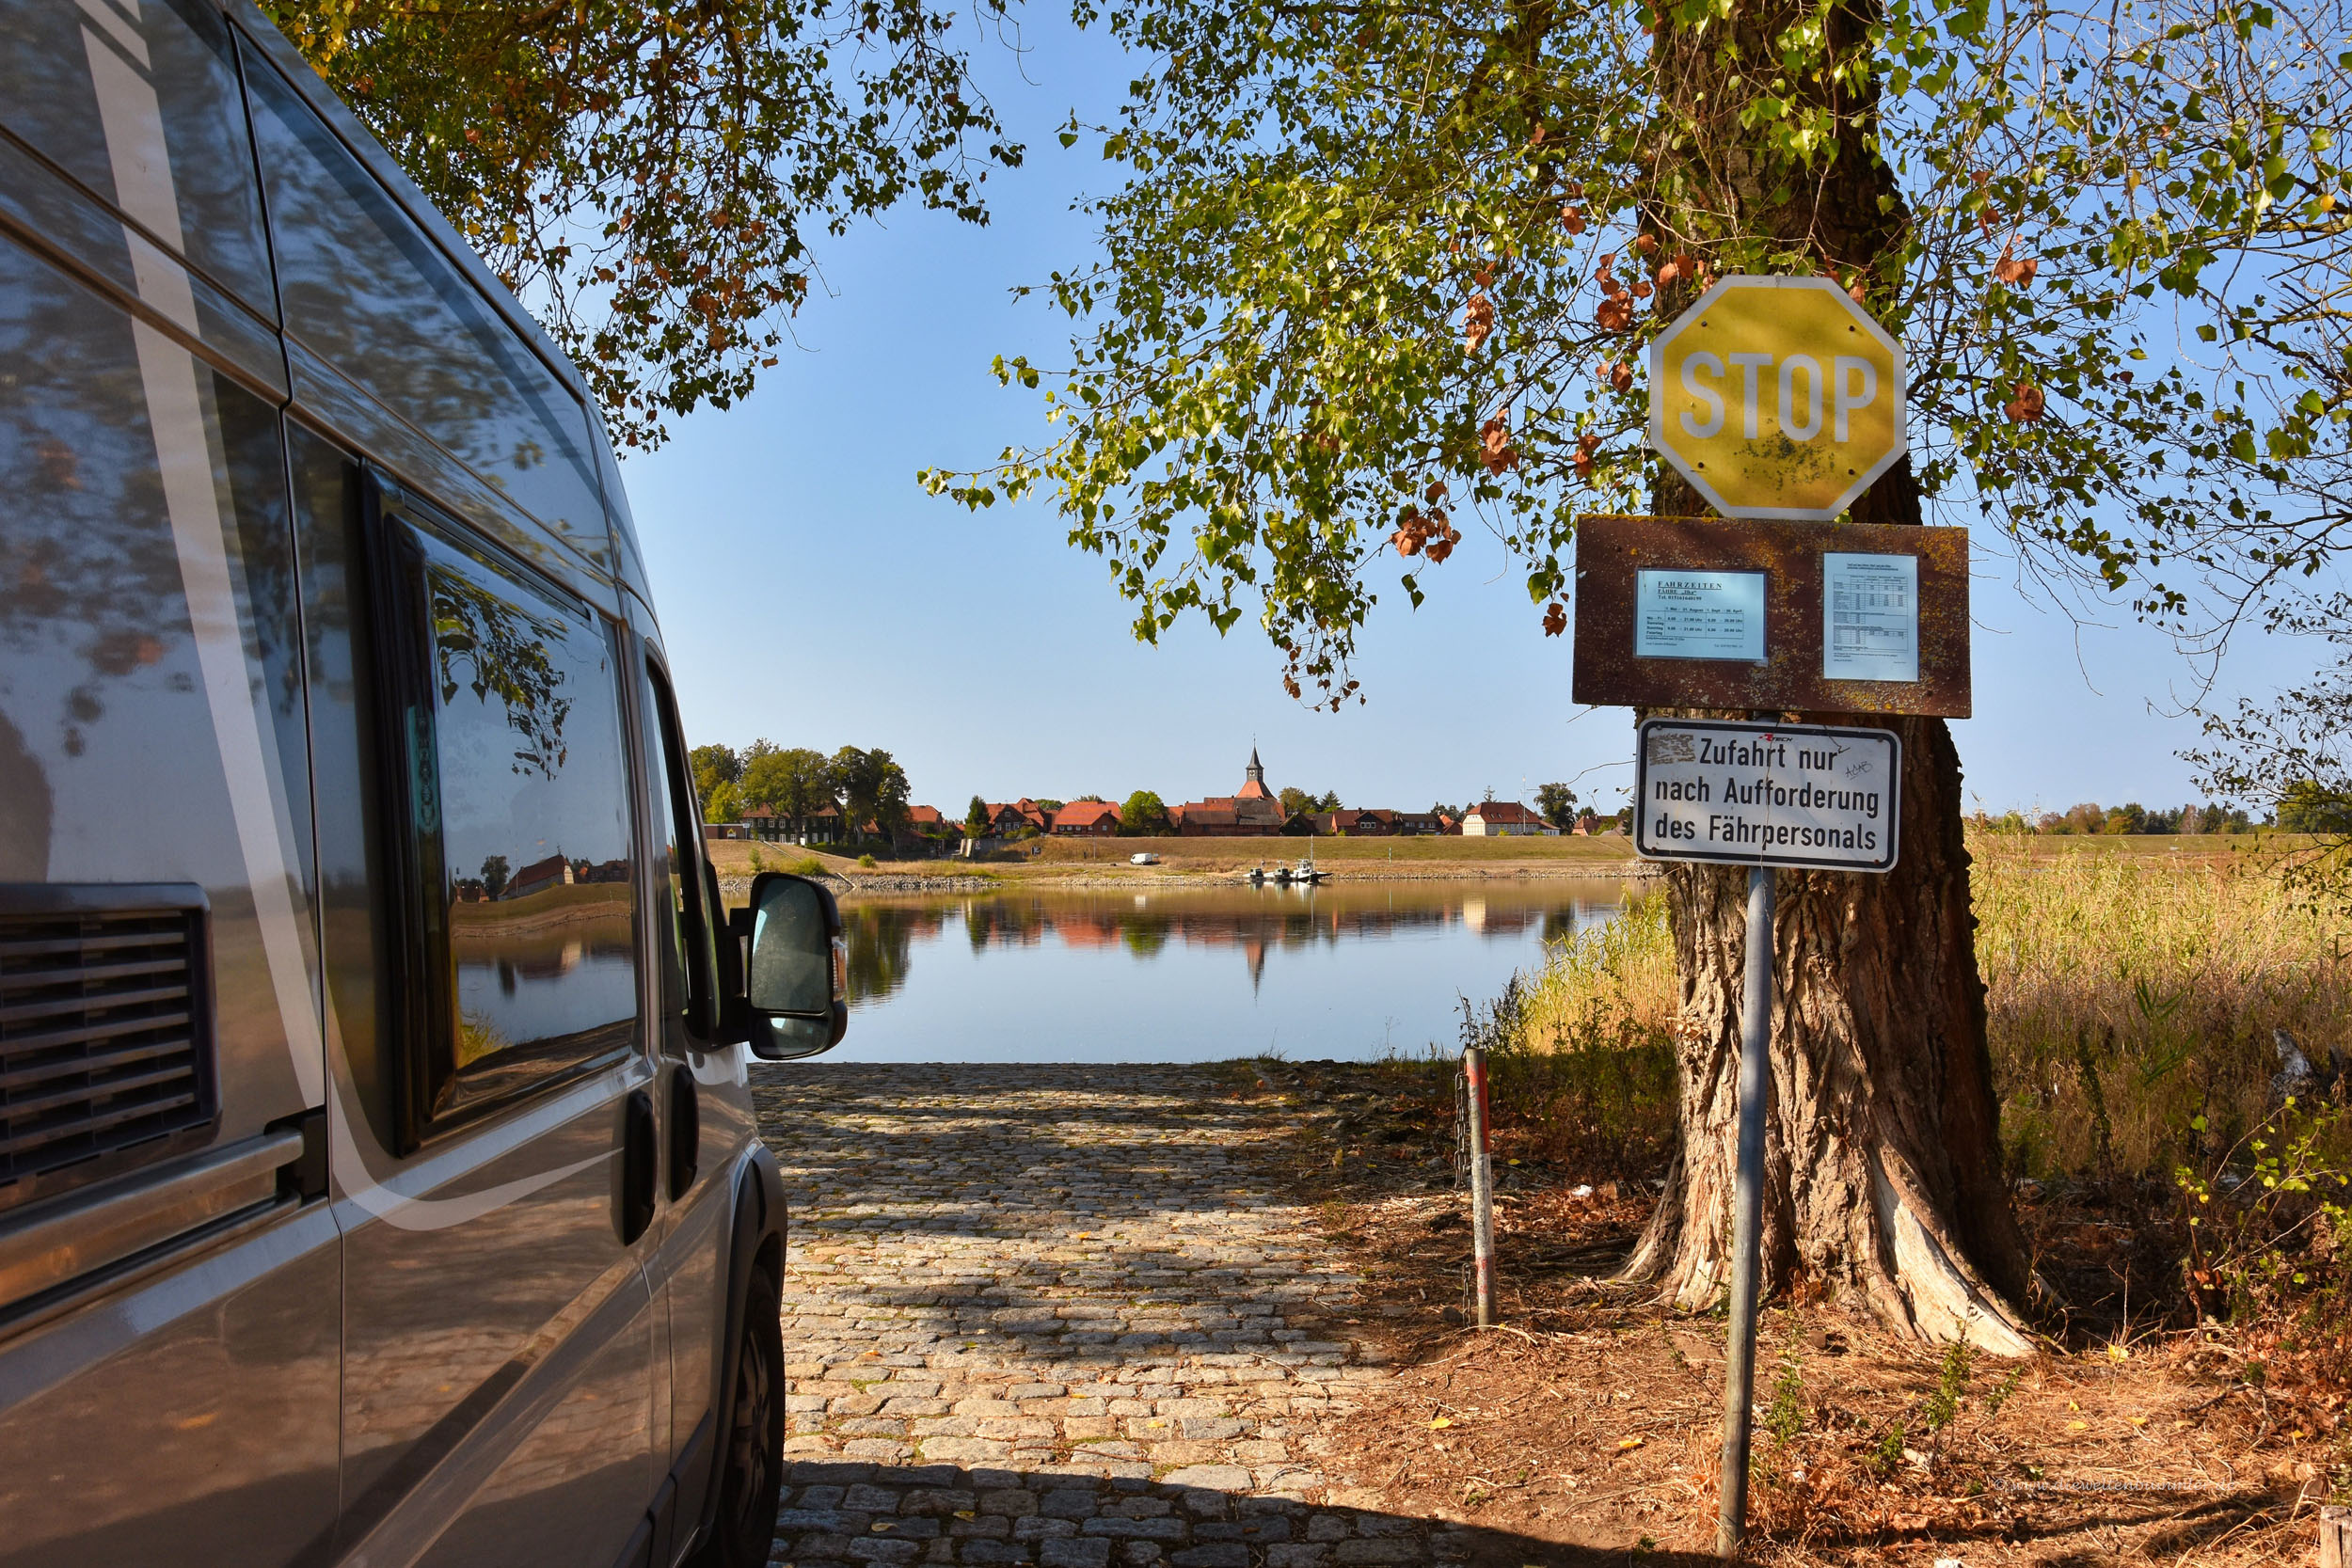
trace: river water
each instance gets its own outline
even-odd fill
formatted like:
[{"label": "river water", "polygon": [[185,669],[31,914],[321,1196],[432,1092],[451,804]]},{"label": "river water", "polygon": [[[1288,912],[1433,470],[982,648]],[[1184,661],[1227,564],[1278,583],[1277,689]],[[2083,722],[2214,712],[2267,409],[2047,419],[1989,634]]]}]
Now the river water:
[{"label": "river water", "polygon": [[1514,972],[1540,964],[1544,943],[1613,918],[1626,894],[1623,881],[1564,879],[1477,881],[1339,881],[1313,888],[1064,889],[977,895],[880,897],[847,900],[852,1022],[833,1060],[951,1062],[1189,1062],[1276,1052],[1292,1059],[1369,1059],[1457,1044],[1461,997],[1483,1003],[1498,994]]}]

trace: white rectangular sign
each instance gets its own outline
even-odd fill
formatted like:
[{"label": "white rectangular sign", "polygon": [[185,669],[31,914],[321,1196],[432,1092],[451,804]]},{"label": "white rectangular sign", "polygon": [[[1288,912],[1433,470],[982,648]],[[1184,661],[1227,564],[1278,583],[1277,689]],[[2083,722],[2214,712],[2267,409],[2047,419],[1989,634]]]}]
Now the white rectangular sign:
[{"label": "white rectangular sign", "polygon": [[1636,576],[1635,656],[1645,657],[1764,661],[1765,573],[1754,571],[1641,569]]},{"label": "white rectangular sign", "polygon": [[1822,557],[1823,587],[1823,674],[1824,678],[1916,683],[1918,679],[1918,563],[1915,556],[1825,552]]},{"label": "white rectangular sign", "polygon": [[1899,739],[1893,732],[1878,729],[1653,718],[1638,726],[1634,847],[1645,858],[1884,873],[1896,863],[1899,835]]}]

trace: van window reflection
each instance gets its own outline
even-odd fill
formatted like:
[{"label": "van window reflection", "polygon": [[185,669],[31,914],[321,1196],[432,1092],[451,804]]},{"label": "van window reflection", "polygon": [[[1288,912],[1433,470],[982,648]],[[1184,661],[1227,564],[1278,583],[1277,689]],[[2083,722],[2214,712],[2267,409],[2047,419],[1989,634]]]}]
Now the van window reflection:
[{"label": "van window reflection", "polygon": [[434,677],[434,733],[454,1019],[446,1072],[435,1086],[434,1114],[444,1114],[629,1044],[637,1010],[634,885],[615,655],[609,631],[587,613],[558,605],[454,552],[432,548],[424,575]]}]

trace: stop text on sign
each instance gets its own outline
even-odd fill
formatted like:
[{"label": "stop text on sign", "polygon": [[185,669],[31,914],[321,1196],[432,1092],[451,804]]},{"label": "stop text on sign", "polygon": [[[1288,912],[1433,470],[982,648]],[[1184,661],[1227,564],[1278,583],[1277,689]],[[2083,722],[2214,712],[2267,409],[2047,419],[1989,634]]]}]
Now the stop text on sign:
[{"label": "stop text on sign", "polygon": [[1896,864],[1899,838],[1899,739],[1891,732],[1878,729],[1653,719],[1638,726],[1635,849],[1645,858],[1883,872]]},{"label": "stop text on sign", "polygon": [[[1756,440],[1770,426],[1794,442],[1810,442],[1822,433],[1826,386],[1834,441],[1849,443],[1855,411],[1867,411],[1880,396],[1881,377],[1873,362],[1858,356],[1834,356],[1827,371],[1814,356],[1799,353],[1777,359],[1768,352],[1733,353],[1724,356],[1696,349],[1681,358],[1681,388],[1699,408],[1681,410],[1677,417],[1683,435],[1703,438],[1722,435],[1729,419],[1724,384],[1736,375],[1739,383],[1733,398],[1743,440]],[[1776,399],[1767,415],[1767,389],[1776,386]]]},{"label": "stop text on sign", "polygon": [[1654,342],[1650,351],[1650,443],[1720,512],[1729,516],[1829,521],[1844,511],[1905,451],[1905,372],[1900,345],[1829,278],[1734,276],[1715,283]]}]

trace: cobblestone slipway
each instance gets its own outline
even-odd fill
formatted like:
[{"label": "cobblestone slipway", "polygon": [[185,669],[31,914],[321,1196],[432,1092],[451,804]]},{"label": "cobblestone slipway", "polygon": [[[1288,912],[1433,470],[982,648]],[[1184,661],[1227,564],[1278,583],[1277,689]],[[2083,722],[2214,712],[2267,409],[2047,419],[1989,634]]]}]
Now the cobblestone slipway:
[{"label": "cobblestone slipway", "polygon": [[1359,1307],[1357,1280],[1320,1243],[1300,1206],[1252,1176],[1248,1146],[1280,1130],[1223,1094],[1216,1068],[1127,1066],[809,1066],[761,1073],[762,1122],[783,1165],[793,1213],[783,1321],[789,1384],[788,1488],[773,1561],[801,1568],[847,1563],[1037,1564],[1037,1568],[1323,1568],[1327,1565],[1454,1562],[1486,1556],[1468,1531],[1378,1513],[1372,1495],[1318,1467],[1327,1423],[1344,1419],[1384,1376],[1374,1353],[1344,1337]]}]

